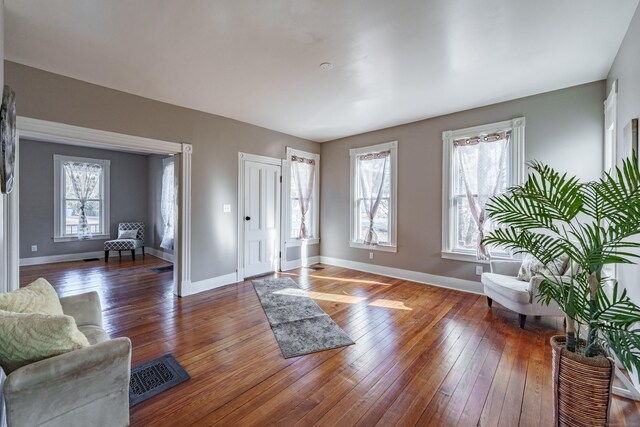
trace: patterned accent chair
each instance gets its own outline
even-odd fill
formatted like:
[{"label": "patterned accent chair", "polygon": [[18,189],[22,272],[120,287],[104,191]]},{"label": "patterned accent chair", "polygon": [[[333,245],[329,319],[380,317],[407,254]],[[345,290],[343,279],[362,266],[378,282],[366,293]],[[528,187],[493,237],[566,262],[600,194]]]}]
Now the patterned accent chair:
[{"label": "patterned accent chair", "polygon": [[121,258],[121,250],[131,250],[132,259],[135,260],[135,250],[142,247],[142,255],[145,256],[144,243],[144,236],[145,224],[141,222],[126,222],[124,223],[119,223],[118,230],[118,235],[120,236],[121,232],[134,230],[137,232],[135,238],[120,238],[113,240],[106,241],[104,244],[105,256],[105,262],[108,262],[109,252],[117,250]]}]

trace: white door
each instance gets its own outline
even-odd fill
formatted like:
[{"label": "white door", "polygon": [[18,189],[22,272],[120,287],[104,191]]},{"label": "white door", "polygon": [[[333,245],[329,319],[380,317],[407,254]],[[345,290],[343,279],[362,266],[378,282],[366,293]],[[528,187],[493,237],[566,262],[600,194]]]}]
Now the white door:
[{"label": "white door", "polygon": [[244,164],[244,277],[250,277],[273,272],[278,270],[279,254],[280,197],[280,186],[281,166],[246,160]]}]

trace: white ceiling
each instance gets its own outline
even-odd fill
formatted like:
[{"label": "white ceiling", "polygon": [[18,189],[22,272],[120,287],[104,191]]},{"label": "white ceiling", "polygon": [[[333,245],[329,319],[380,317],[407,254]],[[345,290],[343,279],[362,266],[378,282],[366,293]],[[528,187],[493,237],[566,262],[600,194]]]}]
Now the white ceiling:
[{"label": "white ceiling", "polygon": [[[122,1],[106,0],[5,0],[5,59],[168,103],[217,114],[312,140],[323,141],[606,78],[639,0],[347,0],[191,0],[185,1],[151,0]],[[327,61],[335,65],[331,71],[321,71],[318,64]]]}]

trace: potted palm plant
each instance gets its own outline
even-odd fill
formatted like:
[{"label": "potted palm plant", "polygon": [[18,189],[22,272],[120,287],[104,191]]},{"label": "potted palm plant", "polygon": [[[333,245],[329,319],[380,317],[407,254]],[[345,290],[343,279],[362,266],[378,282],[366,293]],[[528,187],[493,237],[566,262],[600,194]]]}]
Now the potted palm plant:
[{"label": "potted palm plant", "polygon": [[506,194],[492,199],[487,208],[488,215],[498,226],[483,240],[484,244],[505,247],[516,253],[529,253],[545,266],[565,254],[569,259],[569,267],[563,275],[546,272],[539,288],[540,300],[545,303],[555,300],[565,314],[566,335],[552,337],[555,414],[555,425],[607,425],[615,358],[627,369],[640,374],[640,309],[606,272],[617,264],[634,263],[639,256],[640,241],[635,238],[640,232],[640,169],[635,154],[623,162],[622,166],[599,180],[584,183],[539,162],[529,162],[530,173],[525,184],[511,188]]}]

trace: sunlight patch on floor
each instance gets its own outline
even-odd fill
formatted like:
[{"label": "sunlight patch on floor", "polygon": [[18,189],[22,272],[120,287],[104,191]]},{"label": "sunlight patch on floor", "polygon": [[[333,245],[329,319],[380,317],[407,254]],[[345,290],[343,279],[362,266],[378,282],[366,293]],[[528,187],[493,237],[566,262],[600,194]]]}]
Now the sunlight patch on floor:
[{"label": "sunlight patch on floor", "polygon": [[367,299],[364,297],[359,297],[353,296],[319,292],[311,291],[306,291],[301,289],[293,288],[289,288],[274,292],[274,294],[286,295],[293,296],[307,296],[313,299],[318,300],[354,304],[359,303]]},{"label": "sunlight patch on floor", "polygon": [[[308,291],[296,288],[288,288],[274,292],[274,294],[303,297],[307,296],[315,300],[352,304],[360,303],[368,299],[364,297],[355,296],[343,294],[345,295],[312,291]],[[412,310],[412,308],[408,307],[401,301],[382,299],[377,299],[366,305],[377,307],[401,310]]]},{"label": "sunlight patch on floor", "polygon": [[403,310],[410,310],[411,312],[412,308],[406,306],[403,301],[398,301],[382,299],[377,299],[368,304],[370,306],[374,306],[379,307],[396,309]]},{"label": "sunlight patch on floor", "polygon": [[[377,281],[366,280],[352,279],[339,278],[331,276],[322,276],[310,274],[303,277],[309,277],[317,279],[321,279],[334,281],[345,282],[350,282],[356,284],[371,284],[376,285],[391,286],[391,283],[385,283]],[[296,276],[301,277],[301,275],[292,273],[284,272],[280,272],[277,274],[281,275]]]}]

